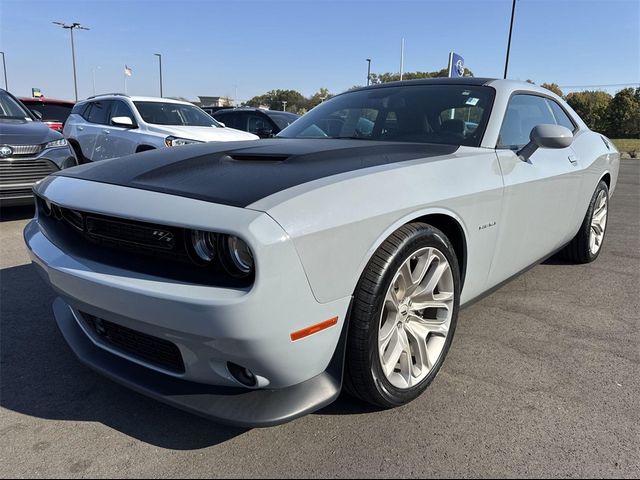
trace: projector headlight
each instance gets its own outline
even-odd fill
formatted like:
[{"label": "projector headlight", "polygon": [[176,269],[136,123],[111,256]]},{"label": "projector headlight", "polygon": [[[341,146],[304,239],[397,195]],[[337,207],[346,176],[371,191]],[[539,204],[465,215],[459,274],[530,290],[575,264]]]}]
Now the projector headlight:
[{"label": "projector headlight", "polygon": [[191,239],[193,250],[199,262],[207,264],[214,261],[217,249],[216,246],[216,233],[197,230],[193,230],[191,233]]},{"label": "projector headlight", "polygon": [[54,148],[67,147],[68,143],[66,139],[62,138],[57,140],[52,141],[45,144],[45,149]]},{"label": "projector headlight", "polygon": [[165,138],[165,144],[167,147],[187,145],[190,144],[203,143],[205,143],[200,141],[189,139],[171,136],[169,136]]},{"label": "projector headlight", "polygon": [[248,245],[241,239],[235,236],[229,235],[221,238],[221,252],[224,268],[232,275],[238,277],[244,277],[253,273],[254,269],[254,260],[253,255]]}]

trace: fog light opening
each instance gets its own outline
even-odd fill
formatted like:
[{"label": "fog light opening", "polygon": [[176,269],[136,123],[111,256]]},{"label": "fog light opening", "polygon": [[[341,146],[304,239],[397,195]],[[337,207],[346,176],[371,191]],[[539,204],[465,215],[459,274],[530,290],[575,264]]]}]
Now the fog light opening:
[{"label": "fog light opening", "polygon": [[61,220],[62,218],[62,211],[58,205],[52,204],[52,205],[51,209],[54,216],[57,220]]},{"label": "fog light opening", "polygon": [[254,374],[248,369],[231,362],[227,362],[227,368],[230,374],[239,382],[244,385],[248,387],[255,387],[257,383],[257,380]]}]

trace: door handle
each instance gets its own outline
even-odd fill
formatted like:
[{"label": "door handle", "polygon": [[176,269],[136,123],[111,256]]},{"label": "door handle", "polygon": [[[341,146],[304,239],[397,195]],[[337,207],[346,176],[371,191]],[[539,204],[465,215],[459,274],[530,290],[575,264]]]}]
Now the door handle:
[{"label": "door handle", "polygon": [[79,125],[78,130],[83,131],[84,129],[85,128],[80,126]]},{"label": "door handle", "polygon": [[106,134],[110,134],[110,130],[105,130],[107,129],[103,130],[103,133]]},{"label": "door handle", "polygon": [[568,159],[573,166],[576,166],[578,163],[577,157],[574,155],[570,155],[569,154]]}]

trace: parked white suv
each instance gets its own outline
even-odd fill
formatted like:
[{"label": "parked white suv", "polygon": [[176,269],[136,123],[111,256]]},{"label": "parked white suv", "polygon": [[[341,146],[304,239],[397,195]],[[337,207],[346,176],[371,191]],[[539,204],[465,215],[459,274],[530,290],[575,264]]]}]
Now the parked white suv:
[{"label": "parked white suv", "polygon": [[95,161],[118,157],[147,150],[203,142],[220,142],[246,140],[259,140],[258,136],[243,131],[227,128],[202,110],[190,103],[163,98],[149,97],[135,97],[122,94],[108,94],[91,97],[76,104],[66,122],[62,132],[74,149],[79,161]]}]

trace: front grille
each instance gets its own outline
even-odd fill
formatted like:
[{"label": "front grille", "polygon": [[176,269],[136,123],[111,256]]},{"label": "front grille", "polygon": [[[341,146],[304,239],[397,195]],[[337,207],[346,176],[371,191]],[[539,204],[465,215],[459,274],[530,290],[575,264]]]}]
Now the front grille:
[{"label": "front grille", "polygon": [[85,325],[102,340],[109,345],[134,357],[169,371],[180,374],[185,372],[184,362],[177,346],[170,342],[132,329],[116,324],[86,313],[80,312]]},{"label": "front grille", "polygon": [[19,188],[0,188],[0,199],[14,199],[28,197],[33,195],[32,187],[21,187]]},{"label": "front grille", "polygon": [[43,149],[43,145],[5,145],[12,149],[13,153],[12,156],[17,156],[36,155],[40,153]]},{"label": "front grille", "polygon": [[0,159],[0,185],[4,186],[32,184],[59,170],[53,162],[41,159],[33,160]]},{"label": "front grille", "polygon": [[[166,250],[171,250],[175,247],[176,235],[170,228],[129,222],[98,217],[87,215],[86,220],[87,233],[91,236],[117,242],[121,242],[155,249]],[[78,212],[74,213],[79,216],[81,221],[82,215]]]}]

